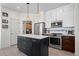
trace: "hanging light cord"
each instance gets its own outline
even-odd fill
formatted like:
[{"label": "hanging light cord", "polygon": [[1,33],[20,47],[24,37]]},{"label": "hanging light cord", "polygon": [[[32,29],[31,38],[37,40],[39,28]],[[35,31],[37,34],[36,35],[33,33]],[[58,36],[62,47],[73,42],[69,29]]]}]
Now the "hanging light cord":
[{"label": "hanging light cord", "polygon": [[27,3],[27,17],[29,17],[29,3]]}]

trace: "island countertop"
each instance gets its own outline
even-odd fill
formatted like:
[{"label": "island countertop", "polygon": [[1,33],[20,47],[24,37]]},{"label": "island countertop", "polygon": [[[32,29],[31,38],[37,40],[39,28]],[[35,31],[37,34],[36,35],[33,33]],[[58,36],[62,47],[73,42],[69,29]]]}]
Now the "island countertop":
[{"label": "island countertop", "polygon": [[40,35],[28,34],[19,34],[18,36],[26,37],[38,39],[43,39],[49,37],[49,36]]}]

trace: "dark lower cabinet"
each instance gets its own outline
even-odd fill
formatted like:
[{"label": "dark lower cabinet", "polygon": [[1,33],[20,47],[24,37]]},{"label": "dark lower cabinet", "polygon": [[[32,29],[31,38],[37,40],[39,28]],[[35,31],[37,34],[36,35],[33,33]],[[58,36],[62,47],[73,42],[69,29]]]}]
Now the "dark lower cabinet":
[{"label": "dark lower cabinet", "polygon": [[74,54],[75,50],[75,37],[73,36],[62,36],[62,50],[67,50],[65,51],[73,52]]},{"label": "dark lower cabinet", "polygon": [[48,56],[48,52],[49,40],[48,38],[41,39],[37,39],[25,37],[18,36],[17,47],[18,49],[27,55],[32,56]]}]

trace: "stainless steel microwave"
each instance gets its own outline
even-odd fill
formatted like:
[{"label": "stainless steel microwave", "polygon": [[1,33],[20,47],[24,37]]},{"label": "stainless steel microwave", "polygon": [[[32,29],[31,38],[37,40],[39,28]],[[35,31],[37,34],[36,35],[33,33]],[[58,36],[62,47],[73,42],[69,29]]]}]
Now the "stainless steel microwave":
[{"label": "stainless steel microwave", "polygon": [[60,21],[56,22],[52,22],[51,24],[51,28],[62,27],[62,21],[58,22]]}]

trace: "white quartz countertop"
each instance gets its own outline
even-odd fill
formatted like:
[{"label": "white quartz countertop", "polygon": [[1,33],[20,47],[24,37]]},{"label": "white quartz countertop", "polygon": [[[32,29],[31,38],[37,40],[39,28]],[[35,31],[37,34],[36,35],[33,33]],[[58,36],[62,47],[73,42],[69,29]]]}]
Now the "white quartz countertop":
[{"label": "white quartz countertop", "polygon": [[40,35],[28,34],[19,34],[18,36],[28,37],[32,38],[41,39],[49,37],[49,36]]},{"label": "white quartz countertop", "polygon": [[76,36],[74,35],[61,35],[64,36]]}]

